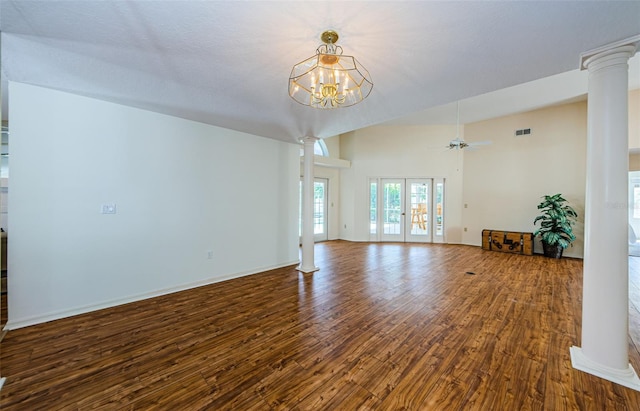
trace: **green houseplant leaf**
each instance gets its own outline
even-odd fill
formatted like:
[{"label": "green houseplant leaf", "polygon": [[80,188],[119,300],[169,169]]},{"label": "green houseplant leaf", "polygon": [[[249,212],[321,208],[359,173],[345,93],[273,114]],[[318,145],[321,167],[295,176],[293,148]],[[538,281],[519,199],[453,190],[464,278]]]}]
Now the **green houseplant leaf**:
[{"label": "green houseplant leaf", "polygon": [[560,193],[553,195],[546,195],[542,197],[543,199],[537,207],[542,212],[534,220],[534,225],[540,222],[540,228],[534,232],[534,236],[540,236],[541,240],[545,243],[552,246],[556,245],[565,249],[575,240],[572,227],[577,220],[577,213],[571,206],[567,204],[567,200],[563,198]]}]

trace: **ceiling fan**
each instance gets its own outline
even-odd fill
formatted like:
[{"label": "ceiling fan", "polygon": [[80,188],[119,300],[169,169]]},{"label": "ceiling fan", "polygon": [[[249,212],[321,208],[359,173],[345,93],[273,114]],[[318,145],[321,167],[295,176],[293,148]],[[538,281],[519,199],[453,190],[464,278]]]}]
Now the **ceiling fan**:
[{"label": "ceiling fan", "polygon": [[470,146],[470,145],[463,140],[462,140],[457,137],[455,138],[457,139],[451,140],[446,148],[451,149],[463,149]]},{"label": "ceiling fan", "polygon": [[491,141],[473,142],[468,143],[461,139],[457,138],[455,139],[450,141],[448,145],[445,147],[448,149],[457,149],[455,150],[468,148],[472,150],[476,147],[482,145],[487,145],[492,144]]},{"label": "ceiling fan", "polygon": [[483,145],[487,145],[492,143],[490,141],[476,142],[467,143],[459,137],[459,101],[456,104],[457,109],[456,130],[456,138],[450,141],[448,145],[444,147],[451,150],[458,150],[468,148],[473,150],[476,146]]}]

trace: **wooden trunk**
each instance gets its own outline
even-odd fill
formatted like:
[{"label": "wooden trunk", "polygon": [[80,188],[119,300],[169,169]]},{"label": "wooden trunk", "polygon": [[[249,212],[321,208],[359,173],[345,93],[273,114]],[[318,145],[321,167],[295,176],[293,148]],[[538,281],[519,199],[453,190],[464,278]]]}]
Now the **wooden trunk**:
[{"label": "wooden trunk", "polygon": [[513,232],[497,230],[490,230],[486,229],[482,231],[482,248],[487,250],[528,255],[533,255],[533,234],[525,232]]}]

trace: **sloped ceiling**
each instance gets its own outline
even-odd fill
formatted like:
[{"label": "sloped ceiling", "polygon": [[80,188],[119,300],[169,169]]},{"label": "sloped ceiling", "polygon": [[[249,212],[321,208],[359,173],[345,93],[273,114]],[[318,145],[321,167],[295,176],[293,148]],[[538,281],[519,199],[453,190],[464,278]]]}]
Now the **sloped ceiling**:
[{"label": "sloped ceiling", "polygon": [[[3,0],[0,4],[0,29],[2,33],[2,71],[7,80],[37,85],[137,107],[266,137],[293,142],[304,136],[327,137],[376,124],[421,123],[421,118],[431,118],[439,107],[450,107],[453,102],[551,77],[562,87],[565,72],[578,72],[579,53],[640,34],[640,1],[576,1],[570,2],[538,1],[374,1],[87,1],[83,0],[51,1]],[[314,54],[324,29],[337,30],[345,54],[354,55],[370,71],[375,86],[370,96],[363,103],[344,109],[323,111],[299,105],[287,95],[287,82],[292,65]],[[541,99],[546,87],[529,87],[532,96]],[[503,95],[502,111],[518,108]],[[474,114],[469,104],[468,118],[507,113]]]}]

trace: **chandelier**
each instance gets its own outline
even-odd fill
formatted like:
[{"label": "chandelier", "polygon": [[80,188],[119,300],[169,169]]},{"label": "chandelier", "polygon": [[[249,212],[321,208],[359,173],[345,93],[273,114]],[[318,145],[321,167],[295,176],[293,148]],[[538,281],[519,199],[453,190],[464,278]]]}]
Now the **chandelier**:
[{"label": "chandelier", "polygon": [[334,31],[329,30],[322,33],[321,39],[324,43],[317,48],[316,55],[294,65],[289,80],[289,95],[300,104],[322,109],[331,109],[351,106],[360,102],[370,94],[373,86],[369,73],[353,56],[342,55],[342,47],[336,45],[338,34]]}]

